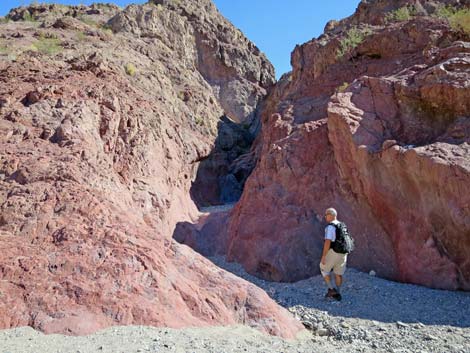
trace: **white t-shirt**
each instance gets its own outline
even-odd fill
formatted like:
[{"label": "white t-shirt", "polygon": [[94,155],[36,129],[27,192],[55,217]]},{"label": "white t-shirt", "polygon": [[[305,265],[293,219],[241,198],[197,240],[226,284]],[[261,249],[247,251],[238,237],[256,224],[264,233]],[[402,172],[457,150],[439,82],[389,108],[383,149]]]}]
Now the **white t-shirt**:
[{"label": "white t-shirt", "polygon": [[[325,229],[325,240],[330,240],[333,242],[335,241],[336,237],[336,229],[334,226],[330,225],[328,225]],[[333,220],[331,223],[337,224],[341,223],[337,220]]]}]

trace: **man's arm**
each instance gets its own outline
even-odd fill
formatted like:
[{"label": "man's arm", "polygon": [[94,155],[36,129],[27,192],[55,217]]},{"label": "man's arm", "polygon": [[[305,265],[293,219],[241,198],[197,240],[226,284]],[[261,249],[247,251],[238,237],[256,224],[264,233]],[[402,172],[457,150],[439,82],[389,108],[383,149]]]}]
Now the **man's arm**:
[{"label": "man's arm", "polygon": [[331,241],[332,240],[326,239],[324,243],[324,245],[321,259],[321,263],[324,264],[326,263],[326,255],[330,249]]}]

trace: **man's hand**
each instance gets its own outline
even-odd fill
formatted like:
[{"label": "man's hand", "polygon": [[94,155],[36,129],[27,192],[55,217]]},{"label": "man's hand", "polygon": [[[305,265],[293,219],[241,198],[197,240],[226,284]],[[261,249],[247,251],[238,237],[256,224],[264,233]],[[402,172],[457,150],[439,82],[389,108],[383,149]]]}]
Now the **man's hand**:
[{"label": "man's hand", "polygon": [[326,265],[326,256],[330,248],[331,242],[332,241],[328,239],[326,240],[325,240],[323,249],[322,253],[321,262],[322,265]]}]

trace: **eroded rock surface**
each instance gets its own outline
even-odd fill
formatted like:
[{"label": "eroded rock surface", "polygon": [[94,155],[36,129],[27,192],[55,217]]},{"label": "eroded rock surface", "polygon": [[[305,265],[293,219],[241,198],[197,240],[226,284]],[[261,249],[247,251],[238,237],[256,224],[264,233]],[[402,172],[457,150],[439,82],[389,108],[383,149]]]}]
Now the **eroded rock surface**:
[{"label": "eroded rock surface", "polygon": [[[0,24],[0,250],[0,328],[29,325],[48,333],[86,334],[111,325],[140,324],[175,327],[243,323],[283,337],[293,337],[302,327],[288,312],[278,306],[261,290],[217,268],[187,247],[177,244],[171,237],[176,223],[195,219],[200,215],[189,193],[200,161],[211,153],[217,134],[217,125],[225,111],[243,121],[253,119],[256,103],[273,80],[272,67],[254,45],[224,19],[209,1],[181,1],[179,7],[160,2],[122,9],[103,5],[70,7],[51,5],[40,5],[12,10],[9,23]],[[226,46],[239,53],[238,57],[224,52]],[[207,74],[213,64],[216,77]],[[232,94],[233,102],[224,98]]]},{"label": "eroded rock surface", "polygon": [[[374,270],[382,277],[440,288],[470,290],[469,246],[470,224],[469,199],[465,190],[470,181],[469,166],[470,68],[469,35],[450,27],[446,20],[432,17],[437,7],[451,2],[387,1],[362,1],[355,15],[342,21],[328,23],[325,34],[295,49],[292,55],[293,71],[283,77],[269,97],[262,113],[262,132],[257,141],[259,161],[253,173],[248,179],[241,200],[234,208],[229,225],[228,260],[240,262],[251,273],[270,280],[295,281],[318,273],[324,225],[323,214],[327,206],[338,209],[340,219],[347,223],[357,242],[357,250],[350,258],[350,265],[366,271]],[[386,20],[388,12],[406,5],[414,6],[416,11],[408,20]],[[358,45],[348,47],[339,54],[342,42],[353,29],[364,37]],[[452,2],[461,7],[465,2]]]}]

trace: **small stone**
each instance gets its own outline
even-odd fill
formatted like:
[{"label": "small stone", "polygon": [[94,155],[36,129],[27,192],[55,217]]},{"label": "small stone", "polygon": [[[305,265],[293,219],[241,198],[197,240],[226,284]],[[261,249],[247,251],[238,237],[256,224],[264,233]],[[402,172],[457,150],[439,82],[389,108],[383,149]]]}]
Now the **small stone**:
[{"label": "small stone", "polygon": [[370,276],[374,276],[375,277],[376,276],[376,272],[373,270],[372,269],[369,273]]},{"label": "small stone", "polygon": [[5,97],[0,97],[0,108],[6,107],[10,102],[9,98]]},{"label": "small stone", "polygon": [[423,337],[427,340],[438,340],[438,339],[437,337],[430,334],[427,334]]},{"label": "small stone", "polygon": [[309,330],[314,330],[314,326],[311,322],[307,321],[302,321],[302,323],[306,329],[307,328]]},{"label": "small stone", "polygon": [[382,150],[385,150],[397,144],[397,141],[395,140],[385,140],[382,145]]},{"label": "small stone", "polygon": [[328,329],[322,328],[321,328],[317,330],[316,333],[319,336],[328,336],[329,334],[329,333]]},{"label": "small stone", "polygon": [[29,106],[36,103],[40,101],[42,97],[41,90],[38,88],[37,90],[28,92],[24,98],[23,97],[22,102],[25,106]]},{"label": "small stone", "polygon": [[396,324],[398,328],[408,328],[409,326],[409,325],[400,321],[397,321]]},{"label": "small stone", "polygon": [[65,105],[62,99],[60,98],[59,98],[56,103],[55,108],[64,108],[65,106]]}]

